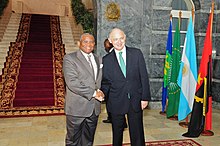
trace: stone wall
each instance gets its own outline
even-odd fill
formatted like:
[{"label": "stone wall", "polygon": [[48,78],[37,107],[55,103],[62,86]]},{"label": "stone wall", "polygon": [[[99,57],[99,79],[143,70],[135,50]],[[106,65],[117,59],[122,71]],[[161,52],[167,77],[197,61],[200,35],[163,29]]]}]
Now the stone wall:
[{"label": "stone wall", "polygon": [[[163,72],[167,35],[169,24],[170,11],[172,10],[171,4],[173,0],[128,0],[124,1],[120,0],[82,0],[89,9],[94,8],[95,18],[97,20],[97,24],[95,24],[97,31],[96,38],[97,36],[97,53],[103,57],[105,54],[103,43],[107,37],[112,28],[118,27],[124,30],[127,36],[127,45],[139,48],[141,49],[144,55],[149,73],[152,97],[153,101],[161,101],[161,97],[163,77]],[[28,13],[45,14],[62,16],[67,15],[72,16],[71,11],[70,0],[43,0],[45,2],[33,0],[10,0],[12,9],[15,13]],[[213,56],[213,85],[212,91],[213,97],[216,107],[220,107],[220,52],[220,0],[215,0],[215,8],[213,24],[213,49],[216,53]],[[209,11],[211,7],[211,0],[193,0],[195,7],[195,32],[198,61],[198,67],[200,62],[208,20],[209,15]],[[105,15],[107,6],[111,2],[116,2],[120,8],[120,19],[117,21],[111,21],[107,20]],[[93,2],[94,6],[91,6]]]},{"label": "stone wall", "polygon": [[[127,45],[130,46],[136,47],[141,49],[144,55],[146,61],[150,79],[151,91],[153,101],[160,101],[162,93],[163,71],[165,54],[167,35],[169,23],[170,12],[172,8],[171,4],[173,0],[146,0],[142,1],[138,0],[128,0],[124,1],[114,0],[120,7],[121,18],[117,21],[110,21],[106,19],[105,15],[106,7],[113,0],[97,0],[97,51],[99,55],[104,56],[105,54],[103,43],[105,38],[107,38],[108,34],[113,27],[118,27],[124,30],[126,34],[127,38]],[[220,107],[219,103],[220,101],[220,91],[219,93],[220,85],[220,23],[220,6],[220,0],[215,0],[215,8],[213,26],[213,50],[216,50],[216,54],[213,60],[213,99],[216,103],[216,105]],[[195,33],[197,49],[198,59],[198,67],[199,65],[202,51],[203,47],[206,29],[208,22],[209,11],[211,7],[211,0],[193,0],[196,9],[195,14]]]}]

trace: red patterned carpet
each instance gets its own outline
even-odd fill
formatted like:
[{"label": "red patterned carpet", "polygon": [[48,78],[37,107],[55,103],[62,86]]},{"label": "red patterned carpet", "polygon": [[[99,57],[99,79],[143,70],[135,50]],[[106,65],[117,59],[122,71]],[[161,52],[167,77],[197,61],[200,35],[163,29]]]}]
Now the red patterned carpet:
[{"label": "red patterned carpet", "polygon": [[0,92],[0,117],[38,116],[53,115],[57,115],[64,114],[64,99],[65,87],[62,72],[62,59],[65,53],[65,48],[62,42],[59,20],[58,16],[22,14],[16,42],[11,42],[3,71],[3,75],[1,77],[0,84],[2,88]]},{"label": "red patterned carpet", "polygon": [[[170,140],[154,141],[146,142],[146,146],[203,146],[191,139],[181,139],[179,140]],[[108,145],[98,145],[101,146],[113,146],[110,144],[106,144]],[[128,146],[131,144],[127,143],[125,144],[122,145],[124,146]]]},{"label": "red patterned carpet", "polygon": [[53,106],[55,101],[54,102],[53,77],[53,66],[51,41],[50,20],[50,16],[46,15],[32,15],[31,19],[30,26],[28,41],[24,47],[20,70],[15,97],[13,101],[13,107],[23,107],[44,106]]}]

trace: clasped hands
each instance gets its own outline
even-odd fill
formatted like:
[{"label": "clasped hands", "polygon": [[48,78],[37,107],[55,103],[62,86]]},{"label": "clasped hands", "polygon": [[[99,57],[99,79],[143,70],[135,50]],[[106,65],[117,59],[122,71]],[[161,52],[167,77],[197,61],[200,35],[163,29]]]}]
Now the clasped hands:
[{"label": "clasped hands", "polygon": [[104,93],[99,89],[95,91],[97,92],[96,93],[95,98],[100,101],[102,101],[100,102],[104,101],[104,97],[105,97]]}]

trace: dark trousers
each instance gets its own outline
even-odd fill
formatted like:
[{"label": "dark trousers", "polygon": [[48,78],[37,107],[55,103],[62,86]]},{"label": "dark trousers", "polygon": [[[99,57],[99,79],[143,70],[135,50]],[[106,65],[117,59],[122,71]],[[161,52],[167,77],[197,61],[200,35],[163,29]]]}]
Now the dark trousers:
[{"label": "dark trousers", "polygon": [[109,112],[107,112],[108,117],[106,118],[109,120],[113,119],[111,117],[111,113]]},{"label": "dark trousers", "polygon": [[78,117],[74,116],[66,115],[66,126],[67,130],[66,139],[65,144],[66,142],[66,146],[92,146],[93,144],[95,132],[97,126],[98,116],[96,116],[93,112],[92,116],[88,117]]},{"label": "dark trousers", "polygon": [[[113,121],[112,120],[112,116],[110,112],[108,110],[107,105],[107,101],[106,101],[107,115],[107,120]],[[124,127],[127,127],[126,117],[125,119],[124,117]]]},{"label": "dark trousers", "polygon": [[[131,106],[131,104],[129,110],[127,114],[128,119],[129,131],[131,142],[131,146],[145,146],[144,134],[143,123],[143,112],[142,110],[138,112],[134,112]],[[113,146],[122,146],[123,137],[124,123],[125,115],[122,115],[112,114],[112,121],[113,139]]]},{"label": "dark trousers", "polygon": [[107,114],[107,119],[111,121],[112,117],[111,119],[111,114],[108,110],[107,106],[107,102],[106,100],[106,104]]},{"label": "dark trousers", "polygon": [[105,97],[106,103],[107,115],[107,119],[111,121],[111,114],[108,110],[107,106],[108,102],[108,96]]}]

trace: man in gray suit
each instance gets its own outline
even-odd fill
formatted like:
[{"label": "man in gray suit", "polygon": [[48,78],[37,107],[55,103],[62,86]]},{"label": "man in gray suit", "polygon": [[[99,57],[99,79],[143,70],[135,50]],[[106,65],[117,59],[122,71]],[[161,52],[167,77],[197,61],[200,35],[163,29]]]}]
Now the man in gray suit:
[{"label": "man in gray suit", "polygon": [[66,84],[65,106],[66,122],[67,133],[66,136],[66,146],[93,146],[94,136],[98,119],[98,115],[100,114],[101,106],[100,102],[104,100],[104,96],[103,92],[99,89],[101,85],[102,73],[102,59],[95,54],[91,53],[94,49],[95,42],[94,38],[91,34],[85,33],[81,37],[78,43],[80,50],[66,55],[64,56],[63,65],[63,71]]}]

